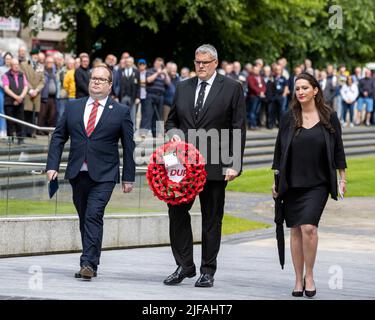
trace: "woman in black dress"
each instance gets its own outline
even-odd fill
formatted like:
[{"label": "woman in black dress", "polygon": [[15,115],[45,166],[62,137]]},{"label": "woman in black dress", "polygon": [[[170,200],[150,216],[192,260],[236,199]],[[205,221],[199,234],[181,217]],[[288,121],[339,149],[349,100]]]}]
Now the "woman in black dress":
[{"label": "woman in black dress", "polygon": [[[320,218],[330,194],[333,199],[337,200],[338,190],[342,196],[346,191],[346,185],[345,174],[346,162],[341,133],[341,127],[336,113],[328,106],[324,102],[322,91],[316,79],[308,73],[302,73],[295,78],[295,93],[290,105],[290,109],[283,117],[280,125],[276,143],[272,169],[277,170],[279,175],[278,189],[273,185],[272,190],[273,196],[282,198],[282,208],[287,227],[291,228],[290,241],[292,257],[296,276],[295,285],[292,296],[303,296],[303,292],[309,297],[316,295],[316,289],[313,277],[313,269],[317,252],[318,236],[317,230]],[[340,177],[337,184],[337,169]]]}]

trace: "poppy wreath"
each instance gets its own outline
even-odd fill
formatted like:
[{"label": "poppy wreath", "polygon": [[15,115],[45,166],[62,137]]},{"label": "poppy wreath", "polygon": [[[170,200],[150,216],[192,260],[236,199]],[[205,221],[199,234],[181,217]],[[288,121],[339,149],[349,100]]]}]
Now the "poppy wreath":
[{"label": "poppy wreath", "polygon": [[[198,150],[193,145],[182,141],[178,142],[173,142],[171,141],[157,148],[151,156],[146,176],[150,188],[159,199],[169,204],[176,205],[189,203],[194,200],[197,195],[202,191],[206,181],[205,160]],[[185,175],[180,182],[175,182],[169,179],[167,170],[164,164],[163,155],[174,153],[179,161],[179,163],[185,167]]]}]

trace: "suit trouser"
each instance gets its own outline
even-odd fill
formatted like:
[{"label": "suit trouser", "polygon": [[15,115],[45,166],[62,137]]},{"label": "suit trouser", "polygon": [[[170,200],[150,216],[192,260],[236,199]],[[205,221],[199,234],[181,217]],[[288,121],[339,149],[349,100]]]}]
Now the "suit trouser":
[{"label": "suit trouser", "polygon": [[56,106],[56,101],[55,97],[49,96],[47,100],[41,102],[41,106],[40,111],[38,117],[38,126],[42,126],[42,127],[47,125],[50,127],[55,127],[56,125],[56,113],[57,115]]},{"label": "suit trouser", "polygon": [[133,124],[133,129],[135,132],[136,128],[136,106],[132,98],[132,97],[126,95],[121,98],[121,104],[123,104],[129,107],[130,112],[131,120]]},{"label": "suit trouser", "polygon": [[[24,104],[22,103],[18,105],[5,105],[4,108],[5,114],[9,116],[23,121],[24,119]],[[15,132],[17,137],[24,137],[24,133],[23,126],[15,122],[7,120],[7,134],[9,137],[13,136],[13,132],[14,134]]]},{"label": "suit trouser", "polygon": [[[217,268],[217,256],[220,249],[222,221],[224,210],[226,181],[206,181],[203,191],[199,195],[201,205],[202,221],[202,254],[200,272],[214,275]],[[182,266],[185,271],[189,273],[196,270],[193,258],[193,238],[191,226],[191,220],[189,212],[194,202],[193,200],[191,203],[182,205],[168,205],[169,209],[170,227],[170,238],[172,251],[177,265]]]},{"label": "suit trouser", "polygon": [[87,171],[81,171],[75,178],[69,180],[72,186],[73,192],[73,201],[79,216],[79,224],[83,251],[80,260],[80,266],[89,265],[96,271],[100,261],[103,232],[103,218],[105,208],[112,194],[116,182],[96,182],[91,179]]}]

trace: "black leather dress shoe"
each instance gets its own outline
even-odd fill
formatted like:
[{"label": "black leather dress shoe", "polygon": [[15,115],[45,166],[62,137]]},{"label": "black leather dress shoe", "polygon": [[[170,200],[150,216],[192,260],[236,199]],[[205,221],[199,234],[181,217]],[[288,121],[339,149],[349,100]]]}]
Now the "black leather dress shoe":
[{"label": "black leather dress shoe", "polygon": [[195,286],[196,287],[213,287],[214,281],[214,277],[212,275],[208,274],[201,274],[198,280],[196,281]]},{"label": "black leather dress shoe", "polygon": [[166,285],[174,285],[182,282],[186,277],[189,278],[196,276],[196,272],[195,271],[188,273],[184,272],[183,268],[180,265],[175,271],[175,272],[170,275],[165,279],[163,283]]},{"label": "black leather dress shoe", "polygon": [[96,277],[97,276],[97,272],[92,269],[92,267],[88,266],[82,266],[79,272],[75,273],[75,278],[81,278],[85,280],[91,280],[92,277]]}]

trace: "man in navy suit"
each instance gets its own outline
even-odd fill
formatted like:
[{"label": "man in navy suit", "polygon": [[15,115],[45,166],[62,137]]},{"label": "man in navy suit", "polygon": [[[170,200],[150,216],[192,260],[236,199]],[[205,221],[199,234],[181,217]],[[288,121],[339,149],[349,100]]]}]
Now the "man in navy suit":
[{"label": "man in navy suit", "polygon": [[80,260],[81,270],[76,273],[75,277],[89,280],[96,276],[100,258],[103,232],[103,221],[104,211],[115,186],[120,180],[119,168],[120,162],[118,150],[118,143],[120,139],[123,149],[122,189],[125,194],[131,192],[135,178],[135,163],[133,157],[134,146],[133,135],[133,126],[130,115],[129,108],[116,102],[109,97],[112,85],[112,72],[105,64],[93,68],[89,84],[89,92],[90,96],[72,101],[67,104],[66,109],[53,134],[50,145],[46,169],[49,181],[57,178],[61,157],[65,143],[70,138],[70,150],[65,179],[69,179],[73,192],[73,201],[79,216],[80,229],[83,251]]}]

